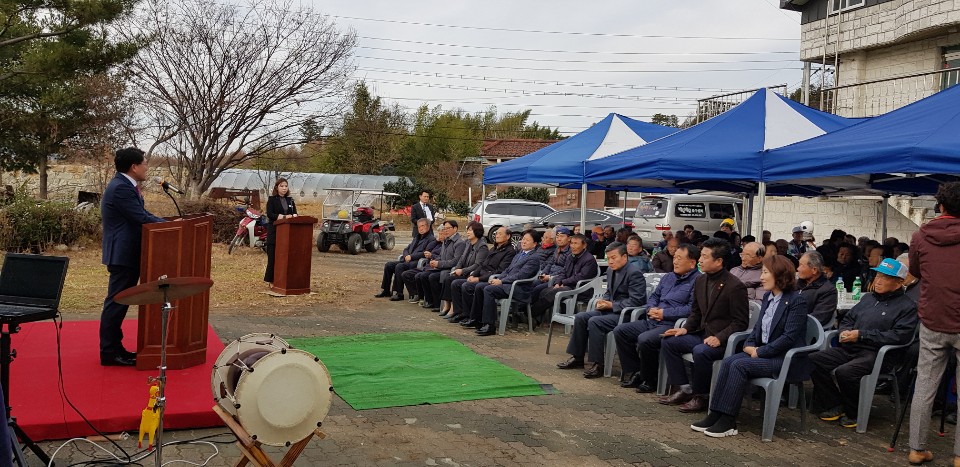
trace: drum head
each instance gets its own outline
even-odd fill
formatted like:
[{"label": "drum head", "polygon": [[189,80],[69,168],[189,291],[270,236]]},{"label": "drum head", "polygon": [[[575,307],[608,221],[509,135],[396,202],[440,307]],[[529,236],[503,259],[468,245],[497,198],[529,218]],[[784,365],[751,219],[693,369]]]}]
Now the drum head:
[{"label": "drum head", "polygon": [[237,405],[237,417],[241,425],[261,443],[276,446],[296,443],[309,435],[325,417],[330,407],[332,399],[331,379],[323,363],[309,352],[291,349],[284,352],[273,352],[258,360],[253,366],[253,370],[242,374],[234,394]]},{"label": "drum head", "polygon": [[236,415],[235,402],[233,395],[241,375],[247,367],[253,364],[256,360],[269,353],[290,348],[290,345],[283,339],[270,333],[252,333],[244,336],[227,344],[214,363],[211,378],[211,388],[214,400],[219,406],[232,415]]}]

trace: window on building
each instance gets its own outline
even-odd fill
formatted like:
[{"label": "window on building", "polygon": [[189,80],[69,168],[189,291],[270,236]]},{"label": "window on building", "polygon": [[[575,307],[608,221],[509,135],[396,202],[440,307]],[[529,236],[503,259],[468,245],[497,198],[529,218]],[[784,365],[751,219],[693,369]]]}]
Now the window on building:
[{"label": "window on building", "polygon": [[558,188],[554,187],[550,188],[549,189],[549,195],[552,197],[554,197],[558,195]]},{"label": "window on building", "polygon": [[[943,64],[942,69],[960,68],[960,45],[947,47],[943,47]],[[941,73],[941,90],[948,88],[957,84],[960,79],[960,69]]]},{"label": "window on building", "polygon": [[839,12],[857,8],[861,7],[865,5],[865,0],[830,0],[830,11],[832,15]]}]

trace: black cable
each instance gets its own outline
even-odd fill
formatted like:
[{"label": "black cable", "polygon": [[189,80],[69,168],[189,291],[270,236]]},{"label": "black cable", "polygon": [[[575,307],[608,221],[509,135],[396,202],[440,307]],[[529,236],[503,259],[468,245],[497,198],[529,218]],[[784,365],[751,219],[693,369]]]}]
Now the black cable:
[{"label": "black cable", "polygon": [[123,453],[127,459],[128,463],[132,462],[132,457],[117,443],[113,440],[109,438],[89,421],[85,416],[72,402],[66,394],[63,376],[63,372],[61,348],[61,332],[63,321],[62,316],[58,315],[60,318],[59,326],[57,322],[57,317],[53,318],[56,332],[57,352],[58,382],[58,388],[63,399],[86,424],[100,436],[107,440]]}]

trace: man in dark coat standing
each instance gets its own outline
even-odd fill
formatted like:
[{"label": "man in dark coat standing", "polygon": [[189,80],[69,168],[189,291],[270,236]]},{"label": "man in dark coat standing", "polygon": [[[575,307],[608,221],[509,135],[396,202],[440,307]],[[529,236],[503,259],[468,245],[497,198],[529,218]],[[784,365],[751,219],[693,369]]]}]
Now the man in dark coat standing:
[{"label": "man in dark coat standing", "polygon": [[411,206],[411,211],[410,218],[412,226],[412,232],[414,237],[416,237],[418,233],[417,222],[421,219],[426,219],[431,230],[435,219],[436,209],[433,205],[429,204],[432,194],[429,190],[422,190],[419,196],[419,201]]},{"label": "man in dark coat standing", "polygon": [[116,151],[114,163],[117,173],[107,186],[102,198],[101,211],[103,229],[102,250],[102,262],[110,273],[107,296],[104,301],[100,325],[100,352],[101,366],[133,366],[136,362],[136,354],[125,349],[122,344],[123,335],[121,325],[129,307],[112,300],[116,294],[139,283],[142,227],[146,223],[163,222],[162,218],[153,215],[145,209],[138,182],[146,181],[148,166],[142,150],[131,147]]}]

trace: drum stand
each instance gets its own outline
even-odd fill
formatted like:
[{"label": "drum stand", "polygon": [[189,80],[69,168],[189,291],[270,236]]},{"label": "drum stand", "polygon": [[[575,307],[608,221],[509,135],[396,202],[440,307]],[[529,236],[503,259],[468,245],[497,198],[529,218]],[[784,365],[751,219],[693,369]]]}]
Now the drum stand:
[{"label": "drum stand", "polygon": [[241,457],[234,462],[233,467],[245,467],[248,463],[260,467],[291,467],[296,460],[302,453],[311,439],[315,436],[319,439],[323,439],[327,436],[317,428],[303,439],[292,445],[284,456],[279,463],[275,463],[261,448],[261,444],[242,427],[233,417],[218,406],[214,406],[213,410],[237,438],[237,446],[241,453]]},{"label": "drum stand", "polygon": [[148,378],[149,382],[158,384],[158,392],[155,409],[158,413],[158,426],[156,436],[156,451],[155,462],[157,467],[162,467],[163,433],[163,420],[166,402],[165,396],[166,374],[167,335],[168,331],[168,322],[170,311],[174,308],[168,298],[168,294],[169,284],[162,284],[158,287],[162,290],[164,296],[163,303],[161,307],[161,357],[159,371],[159,377],[152,377]]},{"label": "drum stand", "polygon": [[[3,400],[0,400],[6,409],[7,420],[0,420],[0,423],[6,423],[9,427],[9,435],[13,452],[13,462],[20,467],[27,467],[28,464],[23,455],[23,448],[29,448],[45,465],[51,464],[49,456],[23,431],[11,414],[10,394],[11,390],[10,383],[10,365],[16,355],[15,351],[11,349],[11,334],[19,332],[19,324],[3,323],[0,327],[0,383],[3,389]],[[4,453],[1,455],[8,455],[11,453]]]}]

